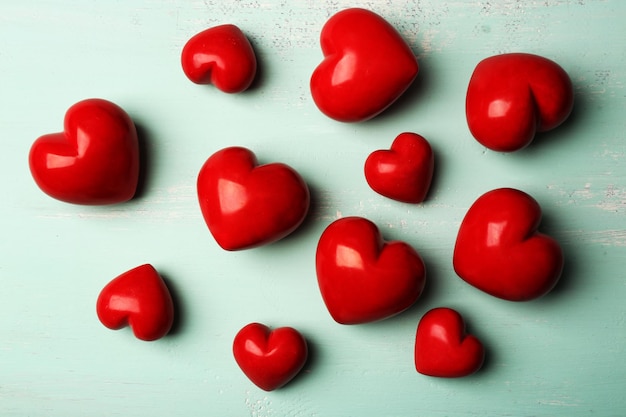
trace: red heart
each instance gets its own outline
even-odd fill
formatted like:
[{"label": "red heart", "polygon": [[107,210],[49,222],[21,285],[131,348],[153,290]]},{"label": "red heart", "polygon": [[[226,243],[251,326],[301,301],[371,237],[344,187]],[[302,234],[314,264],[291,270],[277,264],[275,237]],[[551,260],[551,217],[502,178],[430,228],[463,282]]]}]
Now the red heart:
[{"label": "red heart", "polygon": [[573,89],[571,81],[566,72],[556,63],[548,59],[535,55],[523,53],[512,53],[489,57],[477,65],[470,79],[466,97],[466,113],[469,129],[478,142],[495,151],[510,152],[524,148],[531,143],[537,132],[544,132],[555,128],[567,119],[573,107]]},{"label": "red heart", "polygon": [[521,191],[508,188],[502,188],[485,193],[471,206],[461,224],[453,254],[454,269],[460,277],[472,285],[494,296],[512,301],[526,301],[542,296],[551,290],[556,284],[561,274],[563,266],[563,256],[559,244],[552,238],[537,231],[541,218],[541,209],[538,203],[529,195]]},{"label": "red heart", "polygon": [[331,223],[322,234],[318,243],[316,255],[316,270],[320,291],[327,308],[334,320],[342,324],[357,324],[381,320],[397,314],[407,309],[419,298],[425,283],[425,266],[419,254],[409,245],[399,241],[385,242],[375,224],[366,219],[358,217],[346,217]]},{"label": "red heart", "polygon": [[221,150],[209,157],[201,169],[198,178],[197,186],[200,208],[210,231],[217,242],[223,249],[232,250],[246,249],[270,243],[283,238],[295,230],[302,222],[307,214],[310,198],[308,187],[299,174],[289,166],[279,163],[274,163],[258,166],[255,155],[248,149],[240,147],[230,147]]},{"label": "red heart", "polygon": [[406,132],[399,135],[393,142],[390,150],[378,150],[370,154],[366,161],[364,170],[366,179],[371,188],[378,193],[389,198],[408,203],[420,203],[426,198],[431,182],[434,169],[434,154],[428,141],[418,134]]},{"label": "red heart", "polygon": [[98,317],[105,327],[116,330],[130,325],[135,336],[139,339],[147,341],[152,341],[163,337],[170,331],[174,317],[174,305],[169,291],[163,280],[153,266],[146,264],[130,270],[120,275],[111,281],[102,289],[97,300],[96,309]]},{"label": "red heart", "polygon": [[449,308],[436,308],[427,312],[420,321],[417,328],[415,350],[415,365],[418,372],[425,375],[439,377],[461,377],[469,375],[479,370],[483,364],[485,355],[483,345],[475,336],[466,334],[463,318],[457,311]]},{"label": "red heart", "polygon": [[73,105],[67,110],[64,121],[64,132],[44,135],[36,140],[31,147],[29,157],[29,165],[32,176],[42,191],[54,198],[68,203],[94,205],[120,203],[130,199],[135,195],[139,174],[139,148],[136,130],[132,121],[125,111],[113,103],[100,99],[87,99]]},{"label": "red heart", "polygon": [[247,377],[256,385],[266,391],[271,391],[282,387],[296,376],[304,366],[308,355],[307,343],[303,336],[296,330],[290,327],[283,327],[272,330],[263,324],[251,323],[240,330],[235,337],[233,344],[233,353],[237,363]]},{"label": "red heart", "polygon": [[381,113],[403,94],[417,76],[418,70],[417,60],[410,48],[394,27],[377,14],[357,7],[338,12],[327,21],[322,30],[320,40],[324,59],[314,71],[310,81],[310,86],[313,99],[320,110],[329,117],[344,122],[358,122],[372,118]]},{"label": "red heart", "polygon": [[226,24],[207,29],[191,37],[183,47],[181,58],[182,67],[185,74],[191,81],[197,84],[212,84],[220,90],[227,93],[237,93],[246,90],[252,83],[256,74],[257,64],[254,51],[248,39],[236,25]]}]

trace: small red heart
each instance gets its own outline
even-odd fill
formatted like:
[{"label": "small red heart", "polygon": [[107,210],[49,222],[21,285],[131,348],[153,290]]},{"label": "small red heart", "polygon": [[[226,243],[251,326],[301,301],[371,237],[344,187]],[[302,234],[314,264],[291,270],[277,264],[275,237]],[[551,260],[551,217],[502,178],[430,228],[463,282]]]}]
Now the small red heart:
[{"label": "small red heart", "polygon": [[463,377],[474,373],[482,367],[485,355],[482,343],[475,336],[466,334],[464,319],[457,311],[449,308],[436,308],[427,312],[420,321],[417,328],[415,350],[415,365],[418,372],[425,375],[437,377]]},{"label": "small red heart", "polygon": [[294,378],[301,370],[305,364],[308,356],[308,350],[306,340],[298,331],[290,327],[283,327],[272,330],[263,324],[251,323],[242,328],[234,338],[233,347],[234,358],[243,372],[255,385],[266,391],[271,391],[282,387]]},{"label": "small red heart", "polygon": [[399,135],[393,142],[390,150],[378,150],[370,154],[366,160],[364,169],[366,180],[372,189],[382,195],[395,200],[410,203],[420,203],[425,199],[431,184],[434,168],[434,154],[428,141],[418,134],[406,132]]},{"label": "small red heart", "polygon": [[568,74],[555,62],[540,56],[524,53],[509,53],[486,58],[477,65],[470,79],[466,97],[466,113],[469,129],[476,140],[488,148],[496,151],[509,152],[524,148],[532,142],[537,132],[544,132],[555,128],[566,120],[573,108],[573,87]]},{"label": "small red heart", "polygon": [[191,81],[197,84],[212,84],[220,90],[227,93],[238,93],[247,89],[252,83],[256,75],[257,63],[254,51],[247,37],[236,25],[226,24],[207,29],[191,37],[184,46],[181,55],[181,62],[184,73]]},{"label": "small red heart", "polygon": [[563,254],[557,241],[552,238],[537,231],[541,218],[541,209],[537,201],[523,191],[507,188],[501,188],[486,193],[476,200],[467,212],[461,224],[454,249],[453,260],[454,269],[459,276],[470,284],[494,296],[511,301],[524,301],[537,298],[549,292],[556,284],[561,274],[563,266]]},{"label": "small red heart", "polygon": [[105,327],[115,330],[130,326],[135,336],[139,339],[146,341],[153,341],[166,335],[172,327],[174,316],[174,308],[171,295],[165,283],[153,266],[146,264],[130,270],[120,275],[111,281],[102,289],[97,300],[96,309],[98,317]]},{"label": "small red heart", "polygon": [[418,75],[418,62],[411,49],[395,28],[380,16],[370,11],[357,8],[350,8],[337,13],[328,20],[321,31],[320,42],[324,59],[313,72],[310,82],[312,96],[319,109],[328,116],[341,122],[357,122],[370,119],[381,113],[402,95]]},{"label": "small red heart", "polygon": [[230,147],[220,150],[209,157],[201,169],[198,177],[197,186],[200,207],[208,228],[219,245],[225,250],[235,250],[251,248],[277,241],[294,231],[303,221],[308,211],[310,199],[308,187],[299,174],[293,168],[281,163],[273,163],[258,166],[256,157],[250,150],[240,147]]},{"label": "small red heart", "polygon": [[420,296],[425,284],[425,266],[419,254],[409,245],[400,241],[385,242],[374,222],[358,217],[347,217],[335,221],[328,226],[319,239],[316,255],[316,270],[320,291],[327,308],[334,320],[342,324],[356,324],[377,321],[393,316],[409,308]]},{"label": "small red heart", "polygon": [[99,205],[120,203],[131,199],[135,195],[139,174],[139,148],[137,135],[134,123],[125,111],[115,104],[101,99],[87,99],[73,105],[66,112],[64,122],[64,132],[44,135],[34,141],[29,154],[29,165],[32,176],[42,191],[54,198],[68,203],[92,205]]}]

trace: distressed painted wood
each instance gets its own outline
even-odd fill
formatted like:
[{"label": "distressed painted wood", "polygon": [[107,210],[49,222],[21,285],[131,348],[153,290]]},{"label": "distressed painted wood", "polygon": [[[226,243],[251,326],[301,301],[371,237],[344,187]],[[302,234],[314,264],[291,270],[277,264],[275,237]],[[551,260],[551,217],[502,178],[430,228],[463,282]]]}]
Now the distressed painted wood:
[{"label": "distressed painted wood", "polygon": [[[131,0],[123,2],[9,1],[0,4],[0,125],[3,149],[0,155],[2,186],[0,258],[0,415],[5,416],[136,416],[209,415],[292,416],[456,416],[460,415],[523,416],[623,415],[626,405],[625,319],[626,205],[626,32],[623,25],[626,4],[618,0],[490,1],[219,1]],[[511,185],[532,194],[544,208],[543,229],[561,241],[566,255],[565,274],[556,289],[543,299],[520,305],[494,299],[460,281],[451,267],[452,245],[465,210],[484,190]],[[126,109],[138,125],[145,155],[144,181],[137,199],[115,207],[80,207],[57,202],[39,192],[28,172],[27,153],[35,137],[62,129],[63,114],[72,103],[88,97],[108,98]],[[374,9],[395,25],[416,52],[421,66],[418,80],[403,98],[380,117],[359,125],[340,124],[321,115],[309,97],[308,78],[321,57],[318,42],[320,28],[331,14],[350,5]],[[425,294],[412,309],[385,322],[359,326],[340,326],[330,319],[317,290],[313,258],[318,235],[333,219],[356,214],[377,222],[388,239],[402,239],[414,245],[426,260],[429,283]],[[283,161],[298,169],[311,186],[313,202],[309,218],[294,235],[273,245],[246,252],[225,253],[213,241],[202,220],[195,195],[195,180],[201,164],[213,151],[232,144],[253,148],[261,162]],[[486,150],[471,138],[464,119],[464,92],[474,65],[485,56],[512,51],[532,52],[554,59],[568,71],[574,83],[576,106],[571,118],[558,130],[542,135],[525,151],[504,155]],[[151,344],[135,340],[129,331],[111,332],[97,321],[94,302],[103,285],[121,272],[149,261],[165,276],[175,295],[180,314],[172,335]],[[251,39],[260,61],[259,77],[250,92],[233,96],[189,83],[179,64],[180,50],[190,35],[219,23],[237,23]],[[472,377],[456,380],[431,379],[415,372],[412,355],[416,325],[423,312],[438,306],[454,307],[465,315],[471,331],[482,338],[489,351],[484,369]],[[231,342],[238,329],[252,321],[297,327],[310,342],[311,358],[299,377],[280,391],[265,393],[247,381],[232,359]],[[386,147],[401,131],[415,131],[429,139],[437,155],[435,179],[427,202],[413,206],[387,200],[367,188],[362,166],[370,151]]]}]

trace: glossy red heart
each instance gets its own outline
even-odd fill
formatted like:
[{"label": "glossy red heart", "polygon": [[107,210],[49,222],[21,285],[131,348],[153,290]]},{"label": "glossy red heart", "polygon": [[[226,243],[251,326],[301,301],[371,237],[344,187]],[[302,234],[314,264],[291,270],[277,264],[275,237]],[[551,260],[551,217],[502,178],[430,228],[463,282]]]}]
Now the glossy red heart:
[{"label": "glossy red heart", "polygon": [[395,200],[410,203],[421,203],[426,197],[432,180],[434,169],[434,155],[431,147],[426,139],[415,133],[405,132],[396,137],[391,146],[390,150],[377,150],[370,154],[366,160],[364,169],[366,180],[372,189],[382,195]]},{"label": "glossy red heart", "polygon": [[100,99],[89,99],[79,102],[70,107],[65,114],[64,132],[44,135],[37,139],[31,147],[29,155],[29,167],[34,180],[43,192],[56,199],[74,204],[97,205],[120,203],[131,199],[136,191],[139,174],[139,148],[137,135],[134,123],[125,111],[114,103]]},{"label": "glossy red heart", "polygon": [[455,310],[448,308],[436,308],[427,312],[420,321],[417,328],[415,348],[415,365],[418,372],[425,375],[437,377],[463,377],[474,373],[482,367],[485,354],[483,345],[475,336],[466,334],[465,324],[461,315]]},{"label": "glossy red heart", "polygon": [[563,264],[563,254],[558,242],[552,238],[537,231],[541,218],[541,207],[530,195],[518,190],[509,188],[502,188],[487,192],[476,200],[465,215],[459,230],[453,255],[453,263],[456,273],[470,284],[494,296],[511,301],[524,301],[537,298],[547,293],[555,286],[561,275]]},{"label": "glossy red heart", "polygon": [[313,72],[310,82],[310,86],[313,99],[318,108],[329,117],[344,122],[358,122],[373,118],[385,110],[404,93],[416,77],[418,72],[418,62],[411,49],[395,28],[380,16],[368,10],[357,8],[350,8],[337,13],[328,20],[321,31],[320,43],[324,59]]},{"label": "glossy red heart", "polygon": [[425,284],[425,266],[419,254],[407,243],[399,241],[384,241],[376,225],[367,219],[356,217],[346,217],[335,221],[326,228],[319,239],[316,255],[316,270],[319,287],[324,302],[333,319],[342,324],[358,324],[381,320],[397,314],[409,308],[420,296]]},{"label": "glossy red heart", "polygon": [[207,29],[191,37],[184,46],[181,55],[181,62],[184,73],[191,81],[197,84],[212,84],[221,91],[228,93],[238,93],[247,89],[252,83],[256,75],[257,63],[254,51],[247,37],[236,25],[226,24]]},{"label": "glossy red heart", "polygon": [[247,249],[271,243],[283,238],[295,230],[303,221],[308,211],[310,200],[309,190],[303,179],[293,168],[281,163],[258,165],[256,157],[251,150],[241,147],[227,147],[210,156],[201,169],[198,177],[197,186],[200,207],[208,228],[217,242],[223,249],[232,250]]},{"label": "glossy red heart", "polygon": [[308,350],[306,340],[298,331],[290,327],[282,327],[272,330],[268,327],[259,323],[251,323],[242,328],[234,338],[233,347],[234,358],[245,375],[256,385],[266,391],[271,391],[282,387],[294,378],[301,370],[305,364],[308,356]]},{"label": "glossy red heart", "polygon": [[509,152],[524,148],[532,142],[537,132],[544,132],[555,128],[566,120],[573,108],[573,88],[569,76],[558,64],[544,57],[525,53],[509,53],[486,58],[477,65],[470,79],[466,97],[466,113],[469,129],[476,140],[488,148],[496,151]]},{"label": "glossy red heart", "polygon": [[174,318],[174,307],[171,295],[164,281],[152,265],[146,264],[132,269],[120,275],[108,283],[101,291],[97,300],[96,309],[98,318],[105,327],[115,330],[130,326],[135,336],[139,339],[146,341],[153,341],[166,335],[171,329]]}]

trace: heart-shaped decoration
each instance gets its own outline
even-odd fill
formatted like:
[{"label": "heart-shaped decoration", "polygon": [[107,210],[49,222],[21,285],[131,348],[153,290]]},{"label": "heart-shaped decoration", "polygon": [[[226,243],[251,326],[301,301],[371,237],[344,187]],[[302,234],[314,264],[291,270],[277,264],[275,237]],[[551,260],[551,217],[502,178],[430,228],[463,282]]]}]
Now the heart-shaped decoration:
[{"label": "heart-shaped decoration", "polygon": [[335,221],[326,228],[319,240],[316,253],[316,271],[319,286],[324,303],[333,319],[342,324],[358,324],[381,320],[397,314],[409,308],[420,296],[425,284],[425,266],[419,254],[407,243],[399,241],[384,241],[376,225],[367,219],[356,217],[346,217]]},{"label": "heart-shaped decoration", "polygon": [[43,192],[56,199],[69,203],[91,205],[101,205],[125,202],[133,197],[136,191],[139,175],[139,146],[135,125],[126,112],[114,103],[100,99],[87,99],[70,106],[65,115],[63,132],[44,135],[37,139],[31,147],[29,155],[29,165],[31,173],[36,183]]},{"label": "heart-shaped decoration", "polygon": [[294,231],[303,221],[308,211],[310,200],[308,187],[300,175],[293,168],[281,163],[272,163],[259,166],[254,152],[242,147],[229,147],[221,150],[210,156],[200,170],[197,183],[197,189],[201,211],[208,227],[216,241],[223,249],[230,250],[247,249],[271,243],[283,238]]},{"label": "heart-shaped decoration", "polygon": [[426,139],[415,133],[406,132],[397,136],[391,146],[390,150],[377,150],[370,154],[366,160],[364,170],[366,180],[372,189],[378,193],[389,198],[403,202],[412,203],[421,203],[426,197],[432,180],[434,169],[434,155],[431,147]]},{"label": "heart-shaped decoration", "polygon": [[525,53],[509,53],[486,58],[477,65],[470,79],[466,97],[466,113],[469,129],[476,140],[488,148],[496,151],[509,152],[524,148],[532,142],[537,132],[544,132],[555,128],[565,121],[572,110],[574,101],[572,84],[568,75],[558,64],[544,57]]},{"label": "heart-shaped decoration", "polygon": [[337,13],[328,20],[321,31],[320,43],[324,59],[313,72],[310,82],[312,96],[319,109],[329,117],[342,122],[357,122],[371,119],[385,110],[404,93],[417,76],[418,70],[418,62],[411,49],[395,28],[380,16],[368,10],[357,8],[350,8]]},{"label": "heart-shaped decoration", "polygon": [[459,276],[470,284],[494,296],[511,301],[524,301],[534,299],[546,294],[555,286],[561,275],[564,261],[562,251],[557,241],[550,237],[537,231],[541,218],[541,207],[530,195],[518,190],[509,188],[501,188],[486,193],[477,199],[467,212],[461,224],[454,249],[453,260],[454,269]]},{"label": "heart-shaped decoration", "polygon": [[96,307],[97,315],[102,324],[109,329],[117,330],[129,325],[137,338],[146,341],[153,341],[166,335],[171,329],[174,318],[174,307],[171,295],[164,281],[152,265],[146,264],[132,269],[120,275],[108,283],[101,291],[97,300]]},{"label": "heart-shaped decoration", "polygon": [[301,370],[305,364],[308,356],[308,350],[306,340],[298,331],[290,327],[282,327],[272,330],[268,327],[259,323],[251,323],[242,328],[234,338],[233,347],[234,358],[243,372],[255,385],[266,391],[271,391],[282,387],[294,378]]},{"label": "heart-shaped decoration", "polygon": [[436,308],[427,312],[420,321],[417,328],[415,348],[415,365],[418,372],[425,375],[439,377],[463,377],[474,373],[482,367],[485,354],[483,345],[475,336],[466,334],[464,319],[457,311],[449,308]]},{"label": "heart-shaped decoration", "polygon": [[254,51],[247,37],[236,25],[226,24],[207,29],[191,37],[184,46],[181,55],[181,62],[184,73],[191,81],[197,84],[211,84],[220,90],[227,93],[238,93],[247,89],[252,83],[256,75],[257,63]]}]

